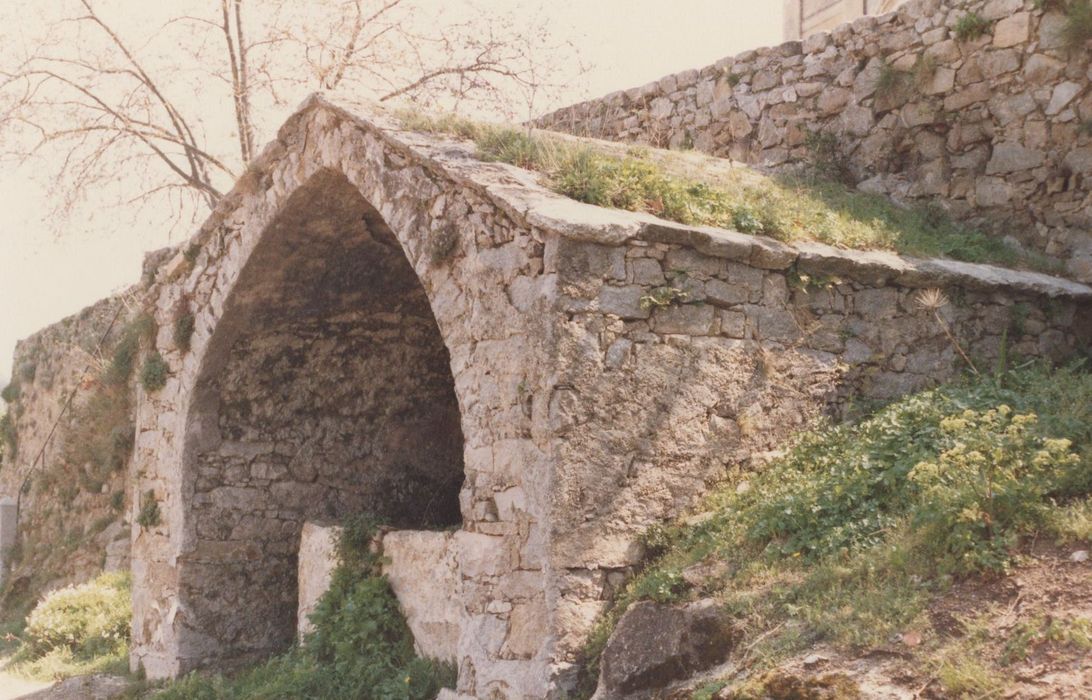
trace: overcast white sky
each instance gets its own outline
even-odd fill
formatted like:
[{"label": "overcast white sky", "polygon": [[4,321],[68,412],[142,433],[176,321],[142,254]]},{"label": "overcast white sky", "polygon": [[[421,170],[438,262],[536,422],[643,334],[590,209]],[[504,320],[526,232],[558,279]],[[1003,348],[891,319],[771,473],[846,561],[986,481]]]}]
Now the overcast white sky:
[{"label": "overcast white sky", "polygon": [[[122,217],[109,214],[94,221],[68,221],[61,232],[44,217],[51,210],[48,173],[40,164],[33,169],[0,172],[0,378],[9,376],[14,341],[138,280],[143,252],[174,243],[189,235],[186,231],[171,231],[131,224]],[[574,85],[564,99],[568,103],[638,85],[681,70],[699,67],[749,48],[781,41],[782,0],[553,0],[546,13],[556,24],[558,38],[569,38],[578,46],[590,71],[581,85]],[[21,41],[29,29],[23,23],[4,23],[0,30],[0,42]],[[539,0],[480,0],[480,4],[510,8],[525,5],[539,7]],[[9,9],[20,3],[30,13],[40,0],[0,0]],[[146,0],[117,0],[138,7],[145,7]],[[258,134],[259,143],[267,141],[272,134]]]}]

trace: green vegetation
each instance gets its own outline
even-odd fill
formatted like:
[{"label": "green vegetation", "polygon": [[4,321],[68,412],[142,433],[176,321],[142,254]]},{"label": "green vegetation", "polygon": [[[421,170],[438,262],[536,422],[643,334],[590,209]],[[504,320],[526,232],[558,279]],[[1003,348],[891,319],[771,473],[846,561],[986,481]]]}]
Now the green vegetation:
[{"label": "green vegetation", "polygon": [[17,434],[13,417],[10,410],[6,410],[0,417],[0,457],[2,457],[5,453],[13,457],[17,454]]},{"label": "green vegetation", "polygon": [[651,290],[649,294],[640,298],[640,307],[643,309],[650,309],[656,307],[663,307],[682,304],[686,303],[690,301],[690,294],[684,290],[673,286],[660,286]]},{"label": "green vegetation", "polygon": [[175,316],[173,330],[173,340],[175,345],[181,352],[185,353],[190,350],[192,337],[195,327],[195,316],[187,310],[182,310]]},{"label": "green vegetation", "polygon": [[1088,41],[1092,40],[1092,0],[1071,0],[1066,4],[1065,11],[1066,20],[1062,30],[1062,39],[1068,49],[1075,51],[1083,47]]},{"label": "green vegetation", "polygon": [[59,468],[75,472],[76,480],[85,492],[98,493],[104,483],[123,470],[132,448],[134,439],[134,427],[131,421],[131,399],[129,382],[142,340],[155,332],[150,316],[140,315],[121,330],[108,362],[84,401],[76,403],[69,429],[70,438],[65,441],[62,461],[56,468],[45,471],[38,483],[39,490],[43,491],[65,479],[52,472]]},{"label": "green vegetation", "polygon": [[140,379],[142,385],[147,392],[156,392],[163,388],[166,384],[169,373],[169,367],[159,352],[152,352],[146,358],[141,370]]},{"label": "green vegetation", "polygon": [[454,686],[455,669],[414,655],[412,636],[385,577],[381,575],[379,559],[368,550],[376,524],[365,517],[348,522],[338,546],[340,562],[333,575],[331,586],[312,615],[316,630],[299,645],[282,655],[234,677],[189,675],[153,696],[159,700],[221,700],[253,698],[293,700],[297,698],[380,698],[392,700],[432,700],[441,688]]},{"label": "green vegetation", "polygon": [[878,98],[892,98],[903,92],[908,82],[909,77],[907,73],[898,69],[891,64],[885,62],[880,67],[877,77],[875,87],[875,93]]},{"label": "green vegetation", "polygon": [[[702,519],[650,530],[644,539],[650,562],[628,585],[596,629],[586,650],[585,692],[593,688],[599,656],[617,620],[632,601],[646,599],[669,603],[695,595],[718,597],[748,640],[741,664],[771,665],[820,641],[851,652],[885,643],[892,635],[925,626],[924,612],[932,597],[965,576],[1002,571],[1012,565],[1022,541],[1033,536],[1087,540],[1092,530],[1092,374],[1079,365],[1059,369],[1027,364],[1020,369],[970,377],[899,400],[855,424],[830,425],[805,433],[783,457],[758,474],[736,474],[707,498]],[[967,689],[995,679],[981,673],[965,646],[946,654],[935,673],[946,687]],[[708,573],[698,590],[692,590],[682,572],[699,563]]]},{"label": "green vegetation", "polygon": [[161,514],[157,498],[154,490],[149,490],[144,492],[141,499],[141,507],[137,517],[137,522],[143,529],[147,529],[155,527],[159,525],[161,521]]},{"label": "green vegetation", "polygon": [[[452,116],[433,118],[406,113],[400,117],[406,129],[450,134],[474,141],[481,159],[507,163],[543,173],[549,186],[558,193],[594,205],[646,212],[685,224],[718,226],[785,240],[817,240],[840,247],[890,250],[917,255],[948,257],[958,260],[1044,267],[1047,263],[1009,248],[1001,240],[953,221],[938,207],[900,208],[884,197],[861,192],[817,173],[841,171],[819,168],[803,173],[768,176],[737,165],[730,167],[713,158],[673,152],[661,152],[580,141],[558,135],[477,123]],[[838,162],[833,136],[813,136],[813,150],[828,162]]]},{"label": "green vegetation", "polygon": [[960,41],[971,41],[981,37],[990,31],[992,23],[975,12],[971,12],[960,17],[954,27],[954,33],[956,38]]},{"label": "green vegetation", "polygon": [[19,380],[16,378],[6,385],[0,392],[0,399],[9,404],[15,403],[20,398],[21,392],[21,386]]},{"label": "green vegetation", "polygon": [[40,680],[51,680],[89,673],[126,673],[128,669],[128,648],[131,618],[129,573],[104,573],[90,582],[57,590],[47,595],[30,613],[22,630],[15,630],[19,643],[6,669],[9,673]]}]

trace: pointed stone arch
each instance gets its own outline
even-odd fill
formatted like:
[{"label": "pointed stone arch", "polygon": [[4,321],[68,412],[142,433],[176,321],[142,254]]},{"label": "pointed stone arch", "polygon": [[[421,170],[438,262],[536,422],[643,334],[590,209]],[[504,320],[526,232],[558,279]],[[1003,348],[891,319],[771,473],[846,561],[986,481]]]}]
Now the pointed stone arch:
[{"label": "pointed stone arch", "polygon": [[[300,111],[179,255],[161,273],[156,316],[161,328],[156,346],[171,367],[171,377],[162,391],[140,397],[136,459],[138,498],[157,500],[163,515],[158,525],[133,530],[134,632],[132,664],[159,678],[198,668],[223,668],[269,654],[290,642],[295,601],[293,559],[302,520],[376,509],[397,527],[461,526],[451,539],[462,607],[458,661],[464,689],[492,679],[519,692],[545,688],[550,642],[545,605],[546,453],[534,438],[528,392],[547,383],[549,348],[540,338],[550,281],[542,272],[543,243],[471,184],[458,179],[346,114],[314,101]],[[194,316],[192,350],[175,348],[168,327],[181,313]],[[484,609],[514,575],[521,589],[502,614]],[[542,629],[541,634],[511,633],[508,609]]]},{"label": "pointed stone arch", "polygon": [[390,228],[340,172],[325,170],[315,174],[289,198],[245,263],[213,333],[192,392],[183,465],[195,547],[180,559],[179,600],[203,635],[195,664],[225,666],[258,659],[288,647],[296,633],[296,550],[305,521],[338,522],[365,511],[397,529],[428,529],[460,526],[459,493],[464,479],[462,430],[449,357],[422,285]]}]

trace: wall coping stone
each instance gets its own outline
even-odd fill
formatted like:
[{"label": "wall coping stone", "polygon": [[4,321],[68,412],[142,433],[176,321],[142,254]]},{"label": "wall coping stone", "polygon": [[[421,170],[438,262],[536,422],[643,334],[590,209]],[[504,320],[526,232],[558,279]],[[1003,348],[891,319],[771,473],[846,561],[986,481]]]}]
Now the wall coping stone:
[{"label": "wall coping stone", "polygon": [[[796,265],[810,273],[842,276],[867,284],[892,282],[909,287],[959,286],[982,291],[1007,289],[1038,296],[1092,301],[1092,287],[1074,281],[1037,272],[1010,269],[987,264],[940,259],[921,259],[884,251],[842,249],[816,242],[783,243],[771,238],[706,226],[692,226],[664,220],[651,214],[599,207],[573,200],[546,189],[532,172],[505,164],[479,161],[471,143],[405,130],[378,107],[363,114],[351,112],[314,93],[305,100],[251,166],[251,172],[262,173],[283,154],[293,132],[309,113],[321,110],[365,130],[415,160],[470,188],[477,190],[517,220],[570,239],[617,247],[633,240],[684,245],[708,255],[729,259],[763,269],[782,270]],[[191,240],[198,243],[221,222],[224,216],[237,208],[246,188],[242,181],[222,199]]]}]

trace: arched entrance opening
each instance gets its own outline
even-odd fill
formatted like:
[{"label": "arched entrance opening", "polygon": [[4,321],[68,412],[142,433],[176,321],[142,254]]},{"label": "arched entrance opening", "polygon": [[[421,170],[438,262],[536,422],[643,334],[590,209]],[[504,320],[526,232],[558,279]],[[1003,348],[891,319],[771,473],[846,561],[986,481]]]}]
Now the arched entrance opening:
[{"label": "arched entrance opening", "polygon": [[297,600],[297,552],[301,528],[309,520],[338,521],[352,514],[369,511],[398,529],[428,529],[460,525],[459,494],[464,477],[462,433],[449,356],[425,291],[395,236],[378,213],[341,174],[326,171],[315,176],[292,197],[251,253],[223,310],[197,382],[187,430],[185,492],[190,501],[187,529],[194,541],[181,568],[180,601],[189,638],[186,666],[231,666],[283,649],[293,641]]}]

